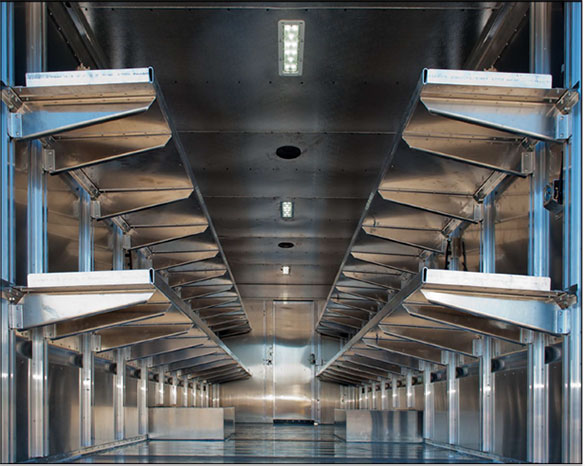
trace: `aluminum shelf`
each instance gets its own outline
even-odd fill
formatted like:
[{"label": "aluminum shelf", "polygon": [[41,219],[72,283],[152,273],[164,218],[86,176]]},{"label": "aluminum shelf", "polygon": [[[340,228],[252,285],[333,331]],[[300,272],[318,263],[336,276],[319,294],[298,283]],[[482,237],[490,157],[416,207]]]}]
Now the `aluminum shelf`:
[{"label": "aluminum shelf", "polygon": [[[379,310],[400,291],[401,287],[416,275],[428,258],[446,254],[451,234],[483,221],[481,203],[506,177],[524,177],[531,173],[536,142],[562,143],[570,137],[567,114],[579,98],[575,90],[551,88],[552,77],[547,75],[424,69],[375,187],[372,191],[320,315],[316,331],[341,338],[352,338],[370,319],[352,319],[350,324],[338,299],[352,299],[363,308]],[[424,306],[411,306],[411,313],[429,319],[437,318],[437,309],[427,302]],[[484,332],[504,333],[505,328],[477,322]],[[508,327],[508,340],[519,341],[518,331]],[[448,317],[441,317],[454,322],[460,317],[451,309]]]},{"label": "aluminum shelf", "polygon": [[[524,345],[523,330],[532,330],[558,336],[569,333],[567,308],[574,297],[563,291],[552,290],[550,278],[544,277],[455,271],[425,268],[415,276],[370,320],[347,343],[319,372],[319,376],[346,382],[355,379],[360,383],[379,379],[371,368],[372,364],[387,371],[377,375],[383,378],[401,371],[421,368],[413,367],[417,361],[441,365],[445,364],[444,352],[458,354],[465,361],[471,361],[478,356],[479,339],[482,334],[520,345]],[[372,359],[381,359],[385,364],[373,363]]]},{"label": "aluminum shelf", "polygon": [[[137,251],[148,260],[147,264],[170,278],[169,283],[180,293],[183,286],[196,284],[202,275],[211,279],[212,272],[204,272],[195,264],[221,263],[221,276],[229,287],[217,288],[217,294],[207,293],[209,299],[226,298],[220,293],[230,293],[240,310],[237,321],[232,317],[224,320],[221,313],[212,316],[210,324],[221,338],[249,332],[251,328],[236,285],[178,134],[174,128],[152,68],[71,71],[67,72],[27,73],[25,87],[2,87],[2,99],[10,110],[8,134],[16,141],[40,139],[43,144],[43,168],[52,175],[70,177],[75,185],[88,192],[91,198],[91,216],[98,222],[111,222],[124,232],[123,248],[130,251]],[[148,311],[127,311],[128,322],[136,320]],[[197,311],[200,296],[194,295],[191,301]]]},{"label": "aluminum shelf", "polygon": [[[90,332],[96,334],[94,351],[101,352],[119,348],[130,347],[130,359],[152,358],[178,351],[204,345],[213,354],[235,370],[243,378],[251,375],[238,359],[194,310],[186,304],[159,273],[152,269],[111,271],[29,274],[26,287],[19,289],[21,296],[12,308],[11,320],[13,328],[24,330],[42,326],[52,326],[50,334],[53,339]],[[198,369],[201,361],[194,361],[191,352],[180,353],[184,358],[182,369]],[[178,346],[173,337],[182,336]],[[176,358],[175,364],[182,358]]]}]

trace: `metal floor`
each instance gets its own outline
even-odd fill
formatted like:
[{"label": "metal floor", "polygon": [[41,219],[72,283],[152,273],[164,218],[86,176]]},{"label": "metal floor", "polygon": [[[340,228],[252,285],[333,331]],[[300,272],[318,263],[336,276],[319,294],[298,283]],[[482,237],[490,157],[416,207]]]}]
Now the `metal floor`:
[{"label": "metal floor", "polygon": [[334,436],[334,428],[330,425],[315,426],[297,425],[237,424],[235,433],[226,441],[159,441],[155,440],[116,449],[82,458],[76,462],[85,463],[118,463],[122,462],[135,463],[470,463],[489,462],[484,459],[425,444],[405,443],[347,443]]}]

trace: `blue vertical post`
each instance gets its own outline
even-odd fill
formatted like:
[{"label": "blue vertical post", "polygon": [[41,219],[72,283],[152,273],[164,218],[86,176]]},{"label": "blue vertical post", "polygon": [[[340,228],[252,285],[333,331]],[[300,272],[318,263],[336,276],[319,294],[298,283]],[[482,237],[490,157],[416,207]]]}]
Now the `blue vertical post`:
[{"label": "blue vertical post", "polygon": [[571,138],[565,146],[564,167],[564,197],[563,282],[564,287],[577,286],[577,302],[569,308],[569,323],[570,333],[563,341],[563,386],[562,461],[569,463],[582,463],[582,457],[582,297],[582,229],[582,140],[581,136],[582,82],[581,70],[582,24],[581,3],[564,3],[565,15],[565,88],[577,88],[579,95],[579,103],[574,106],[570,115]]}]

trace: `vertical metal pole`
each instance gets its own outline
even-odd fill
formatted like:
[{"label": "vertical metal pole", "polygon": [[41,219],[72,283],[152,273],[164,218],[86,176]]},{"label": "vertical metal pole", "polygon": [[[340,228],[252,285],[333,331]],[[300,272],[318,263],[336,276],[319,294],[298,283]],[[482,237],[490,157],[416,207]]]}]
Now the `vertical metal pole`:
[{"label": "vertical metal pole", "polygon": [[[15,338],[9,324],[10,303],[0,297],[0,394],[1,398],[0,413],[0,463],[10,463],[16,461],[16,416],[15,409],[16,401],[15,378]],[[14,253],[15,249],[14,190],[14,146],[10,141],[6,131],[9,111],[5,105],[0,105],[0,116],[1,120],[0,129],[0,278],[9,283],[14,283],[15,271]],[[14,84],[13,72],[14,66],[13,39],[13,3],[1,2],[0,10],[0,79],[9,86]]]},{"label": "vertical metal pole", "polygon": [[123,237],[124,235],[122,231],[118,226],[113,226],[113,234],[114,238],[113,245],[113,270],[124,270],[124,260]]},{"label": "vertical metal pole", "polygon": [[386,387],[387,379],[382,379],[380,383],[381,389],[381,409],[383,410],[387,410],[389,406],[388,399],[388,391]]},{"label": "vertical metal pole", "polygon": [[[459,440],[460,413],[459,408],[459,382],[456,378],[456,370],[458,358],[455,353],[443,350],[442,355],[443,362],[447,365],[447,389],[448,411],[448,443],[453,444],[457,444]],[[449,270],[459,270],[459,260],[453,260],[449,265]],[[454,244],[453,251],[453,255],[459,259],[459,253],[455,254],[456,250],[460,250],[460,242],[458,241]]]},{"label": "vertical metal pole", "polygon": [[115,350],[116,366],[116,373],[114,379],[114,410],[115,426],[114,431],[116,440],[121,440],[125,438],[125,407],[126,379],[126,364],[127,352],[126,348],[122,348]]},{"label": "vertical metal pole", "polygon": [[398,386],[398,378],[394,375],[392,378],[392,409],[399,409],[399,405]]},{"label": "vertical metal pole", "polygon": [[371,382],[372,397],[370,409],[374,410],[377,409],[376,396],[376,382]]},{"label": "vertical metal pole", "polygon": [[[47,240],[46,177],[42,165],[42,147],[39,141],[30,142],[28,177],[27,208],[27,256],[29,273],[44,273],[47,269],[47,259],[46,246]],[[43,327],[31,330],[32,348],[32,357],[29,364],[29,458],[48,456],[48,370],[46,333]],[[25,4],[26,26],[26,44],[27,48],[26,67],[28,72],[44,71],[46,66],[46,4],[29,2]]]},{"label": "vertical metal pole", "polygon": [[423,373],[424,395],[424,408],[423,431],[423,438],[430,439],[434,436],[434,388],[431,382],[431,364],[427,362],[424,362]]},{"label": "vertical metal pole", "polygon": [[80,437],[81,447],[88,447],[93,445],[95,437],[94,432],[93,410],[94,404],[94,339],[91,334],[83,334],[80,338],[82,361],[82,367],[80,371]]},{"label": "vertical metal pole", "polygon": [[494,445],[495,406],[494,385],[495,380],[491,365],[493,352],[493,340],[489,337],[483,336],[480,341],[480,402],[481,436],[481,447],[483,452],[492,452]]},{"label": "vertical metal pole", "polygon": [[190,406],[195,407],[197,406],[197,384],[194,380],[192,383],[191,400]]},{"label": "vertical metal pole", "polygon": [[147,358],[139,360],[140,374],[140,378],[138,384],[138,394],[137,398],[138,408],[138,431],[140,435],[144,435],[148,433],[148,362],[149,362]]},{"label": "vertical metal pole", "polygon": [[[480,413],[481,449],[485,452],[489,452],[493,451],[494,428],[495,420],[494,415],[495,411],[494,380],[494,375],[491,369],[491,360],[494,355],[493,340],[489,337],[483,336],[480,343],[479,353],[480,357]],[[484,273],[495,273],[496,269],[495,264],[495,205],[494,194],[492,193],[484,199],[482,207],[483,211],[483,219],[481,227],[481,271]]]},{"label": "vertical metal pole", "polygon": [[493,273],[496,271],[495,266],[495,205],[494,194],[490,193],[484,200],[482,205],[483,217],[481,225],[481,239],[480,243],[481,257],[481,262],[480,266],[483,273]]},{"label": "vertical metal pole", "polygon": [[415,403],[414,394],[413,379],[413,375],[412,370],[409,369],[406,374],[406,399],[407,409],[411,409],[414,407]]},{"label": "vertical metal pole", "polygon": [[219,397],[220,391],[220,385],[218,384],[214,384],[215,390],[214,398],[214,402],[213,406],[217,408],[220,407],[220,395]]},{"label": "vertical metal pole", "polygon": [[448,409],[448,443],[453,444],[457,444],[459,440],[459,384],[456,377],[457,357],[455,353],[447,351],[443,351],[442,354],[443,363],[447,365],[447,387]]},{"label": "vertical metal pole", "polygon": [[183,407],[188,407],[189,405],[189,381],[188,376],[185,375],[182,377],[183,381],[182,402]]},{"label": "vertical metal pole", "polygon": [[43,328],[36,328],[31,330],[32,346],[32,358],[29,363],[29,456],[33,458],[47,456],[48,452],[48,358],[48,345]]},{"label": "vertical metal pole", "polygon": [[[548,462],[548,369],[544,361],[544,351],[546,344],[546,336],[540,333],[533,332],[528,347],[528,376],[527,455],[530,462]],[[544,193],[547,180],[546,166],[546,156],[547,152],[545,143],[539,143],[535,149],[535,170],[531,179],[529,274],[537,276],[549,276],[549,213],[544,207]],[[534,73],[550,73],[551,22],[552,4],[532,2],[530,8],[529,32],[530,36],[530,70]]]},{"label": "vertical metal pole", "polygon": [[175,373],[173,373],[171,377],[170,396],[170,405],[173,406],[177,406],[177,384],[178,382],[177,377]]},{"label": "vertical metal pole", "polygon": [[563,250],[563,286],[567,288],[577,284],[577,303],[568,309],[570,334],[565,337],[563,343],[563,412],[562,435],[562,461],[568,463],[582,463],[582,303],[582,207],[582,145],[581,124],[582,94],[581,55],[582,39],[581,35],[582,21],[581,3],[564,3],[565,15],[565,87],[572,88],[579,84],[579,104],[575,105],[570,116],[571,138],[565,146],[564,169],[564,227]]},{"label": "vertical metal pole", "polygon": [[164,389],[165,373],[166,369],[163,367],[159,367],[157,387],[155,399],[155,404],[160,406],[164,405]]},{"label": "vertical metal pole", "polygon": [[[87,447],[93,445],[94,441],[94,423],[93,418],[94,396],[94,339],[93,335],[88,333],[80,336],[80,343],[82,358],[82,367],[80,371],[80,382],[79,386],[80,394],[80,442],[82,447]],[[79,224],[79,244],[78,265],[79,271],[89,271],[93,270],[94,255],[93,232],[93,221],[91,217],[91,199],[88,193],[81,189],[79,196],[80,213]]]}]

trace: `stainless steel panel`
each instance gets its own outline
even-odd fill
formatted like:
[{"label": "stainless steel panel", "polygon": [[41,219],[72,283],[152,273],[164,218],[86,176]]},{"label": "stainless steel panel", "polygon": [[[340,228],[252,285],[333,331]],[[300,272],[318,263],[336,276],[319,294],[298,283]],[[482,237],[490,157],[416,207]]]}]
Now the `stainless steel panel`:
[{"label": "stainless steel panel", "polygon": [[522,274],[528,273],[528,249],[529,227],[529,204],[530,178],[516,178],[507,189],[501,193],[496,192],[496,218],[495,222],[496,268],[497,273]]},{"label": "stainless steel panel", "polygon": [[422,411],[408,410],[395,411],[364,409],[360,410],[345,410],[345,416],[337,410],[335,414],[336,420],[335,431],[339,435],[348,442],[422,442],[422,423],[423,415]]},{"label": "stainless steel panel", "polygon": [[414,402],[413,409],[422,411],[423,409],[424,411],[424,385],[422,384],[418,384],[413,387],[414,391]]},{"label": "stainless steel panel", "polygon": [[49,454],[52,455],[76,450],[80,448],[79,380],[79,368],[54,364],[49,364]]},{"label": "stainless steel panel", "polygon": [[399,387],[397,391],[398,395],[398,405],[399,409],[407,409],[407,394],[406,387]]},{"label": "stainless steel panel", "polygon": [[448,441],[449,428],[448,423],[448,408],[447,385],[446,381],[433,383],[434,397],[434,430],[432,439],[439,442],[447,443]]},{"label": "stainless steel panel", "polygon": [[139,380],[133,377],[130,377],[127,373],[125,380],[126,380],[124,410],[125,436],[128,437],[138,436],[138,388]]},{"label": "stainless steel panel", "polygon": [[525,368],[518,370],[495,372],[495,453],[499,455],[525,461],[527,453],[526,449],[527,443],[527,420],[526,416],[527,404],[527,372]]},{"label": "stainless steel panel", "polygon": [[459,445],[468,448],[480,450],[481,446],[480,441],[480,387],[479,376],[475,375],[459,378]]},{"label": "stainless steel panel", "polygon": [[310,364],[311,348],[310,343],[314,319],[312,302],[278,302],[274,302],[274,348],[273,352],[274,364],[273,374],[274,380],[274,419],[298,419],[307,420],[312,419],[311,407],[312,397],[311,383],[312,369]]},{"label": "stainless steel panel", "polygon": [[250,333],[225,340],[226,345],[236,354],[252,374],[251,378],[221,385],[221,406],[235,406],[237,422],[272,422],[273,411],[272,368],[272,307],[271,302],[246,300],[244,304],[246,308],[252,329]]},{"label": "stainless steel panel", "polygon": [[320,390],[318,395],[319,405],[319,416],[316,420],[321,424],[334,424],[334,410],[341,407],[340,390],[340,385],[333,383],[322,381],[320,383]]},{"label": "stainless steel panel", "polygon": [[147,406],[149,407],[153,406],[157,404],[156,400],[157,384],[157,383],[152,381],[148,381],[147,385],[148,387],[148,395]]},{"label": "stainless steel panel", "polygon": [[[275,408],[278,414],[290,407],[294,411],[289,415],[296,416],[299,411],[307,419],[311,419],[311,406],[313,399],[319,398],[319,409],[315,411],[316,415],[320,414],[321,418],[316,420],[323,423],[333,423],[333,410],[340,402],[340,395],[338,385],[324,382],[317,382],[319,392],[312,392],[310,354],[314,350],[317,364],[327,360],[339,350],[339,340],[321,336],[311,345],[311,338],[315,336],[312,331],[312,303],[288,303],[289,310],[282,310],[281,304],[270,301],[254,300],[244,300],[253,331],[248,334],[226,339],[225,342],[250,370],[253,376],[249,379],[222,384],[220,388],[221,406],[235,406],[237,422],[271,422],[275,416]],[[293,383],[284,382],[283,376],[290,377],[287,373],[296,374]],[[275,407],[274,400],[280,398],[281,408]],[[295,410],[296,401],[302,409]],[[279,361],[283,361],[286,366],[281,366]],[[293,315],[298,311],[299,316]],[[282,311],[281,317],[277,314]]]},{"label": "stainless steel panel", "polygon": [[114,441],[115,437],[114,432],[114,403],[113,382],[114,378],[113,374],[107,372],[96,370],[94,377],[95,404],[94,407],[95,433],[95,445]]},{"label": "stainless steel panel", "polygon": [[225,437],[224,425],[225,419],[231,420],[234,414],[227,408],[203,408],[181,407],[155,407],[149,409],[149,437],[155,439],[194,440],[223,440]]},{"label": "stainless steel panel", "polygon": [[79,202],[78,198],[60,176],[47,176],[47,210],[48,272],[55,272],[78,271],[79,242]]}]

